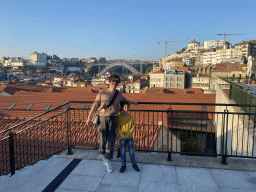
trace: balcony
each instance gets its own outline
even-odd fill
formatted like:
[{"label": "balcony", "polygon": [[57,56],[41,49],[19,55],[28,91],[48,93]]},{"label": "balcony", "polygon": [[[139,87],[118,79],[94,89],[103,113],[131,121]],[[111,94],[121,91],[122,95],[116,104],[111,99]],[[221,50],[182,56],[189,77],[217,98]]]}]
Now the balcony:
[{"label": "balcony", "polygon": [[[164,173],[163,178],[167,183],[172,182],[170,178],[178,180],[171,186],[179,192],[179,186],[184,188],[182,181],[187,182],[184,176],[198,177],[194,173],[202,174],[206,178],[211,177],[208,182],[213,184],[213,188],[220,191],[216,183],[209,174],[207,170],[197,169],[199,167],[210,169],[220,168],[246,171],[256,170],[256,164],[251,159],[255,159],[255,132],[254,134],[255,126],[253,119],[255,119],[255,113],[233,112],[233,107],[256,107],[252,105],[223,104],[205,103],[155,103],[139,102],[138,106],[132,106],[131,111],[135,121],[136,128],[133,135],[137,161],[141,169],[141,173],[127,172],[128,180],[137,179],[136,184],[146,185],[143,181],[143,179],[139,182],[140,175],[147,180],[149,186],[153,185],[160,186],[149,182],[153,180],[161,183],[158,176]],[[55,108],[23,122],[13,121],[9,121],[10,128],[0,132],[0,149],[1,167],[0,175],[9,174],[13,176],[24,168],[34,164],[40,160],[51,159],[58,155],[66,160],[62,169],[70,163],[69,159],[88,159],[83,164],[85,172],[89,173],[90,166],[103,166],[102,162],[97,163],[100,158],[98,150],[99,146],[98,141],[98,129],[95,127],[88,127],[85,124],[92,102],[72,101],[63,104]],[[116,142],[115,149],[115,155],[113,165],[116,172],[114,178],[118,178],[118,171],[120,163],[120,153],[118,141]],[[111,185],[122,185],[127,179],[125,175],[122,180],[118,179],[119,183]],[[113,181],[110,176],[107,176],[104,186]],[[230,172],[221,172],[220,175],[233,174]],[[103,177],[103,173],[94,173],[99,177]],[[198,185],[204,185],[204,182],[196,181]],[[156,162],[159,166],[148,165]],[[239,162],[240,169],[235,165]],[[186,168],[188,166],[197,167],[197,168]],[[171,167],[167,167],[163,165],[171,165]],[[60,175],[64,174],[59,170]],[[166,182],[163,187],[166,189]],[[247,180],[243,176],[243,181]],[[215,178],[214,170],[212,172]],[[181,168],[177,166],[185,166]],[[96,178],[95,182],[99,182]],[[171,175],[175,174],[179,176]]]}]

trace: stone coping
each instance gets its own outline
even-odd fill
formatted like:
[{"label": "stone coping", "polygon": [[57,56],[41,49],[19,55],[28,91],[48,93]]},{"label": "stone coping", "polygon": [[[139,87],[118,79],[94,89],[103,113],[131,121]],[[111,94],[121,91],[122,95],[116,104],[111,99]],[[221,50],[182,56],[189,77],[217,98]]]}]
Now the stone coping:
[{"label": "stone coping", "polygon": [[[175,166],[192,167],[202,168],[217,169],[237,170],[242,171],[256,171],[256,159],[236,158],[227,158],[227,164],[221,164],[221,157],[212,157],[194,156],[176,155],[172,154],[172,161],[167,161],[167,157],[168,157],[167,153],[159,153],[153,152],[145,153],[135,152],[135,156],[137,163],[155,164]],[[59,158],[72,158],[91,160],[102,160],[103,156],[99,152],[98,150],[76,149],[72,149],[73,155],[67,155],[68,149],[62,152],[59,156]],[[116,157],[117,155],[117,150],[114,153],[113,161],[121,162],[121,158]],[[131,162],[130,161],[129,153],[127,151],[126,156],[127,162]]]}]

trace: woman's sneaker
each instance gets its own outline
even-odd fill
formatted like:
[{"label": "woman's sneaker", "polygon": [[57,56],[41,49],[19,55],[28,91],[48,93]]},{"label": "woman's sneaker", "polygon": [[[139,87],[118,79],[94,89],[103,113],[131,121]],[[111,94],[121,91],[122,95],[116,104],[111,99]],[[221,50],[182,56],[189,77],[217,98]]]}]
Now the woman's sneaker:
[{"label": "woman's sneaker", "polygon": [[121,173],[123,173],[125,171],[126,167],[126,164],[125,166],[121,166],[120,170],[118,171]]},{"label": "woman's sneaker", "polygon": [[107,166],[107,161],[106,163],[107,159],[103,157],[103,162],[104,166]]},{"label": "woman's sneaker", "polygon": [[112,166],[110,161],[108,159],[106,162],[107,170],[107,172],[111,173],[112,171]]},{"label": "woman's sneaker", "polygon": [[140,171],[139,166],[138,168],[137,164],[131,166],[135,169],[133,170],[136,170],[138,173]]}]

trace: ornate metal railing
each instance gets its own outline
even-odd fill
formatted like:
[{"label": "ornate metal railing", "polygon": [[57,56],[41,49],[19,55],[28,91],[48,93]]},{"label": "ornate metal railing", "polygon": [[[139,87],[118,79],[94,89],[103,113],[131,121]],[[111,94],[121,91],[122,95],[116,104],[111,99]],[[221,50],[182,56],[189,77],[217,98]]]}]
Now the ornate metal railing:
[{"label": "ornate metal railing", "polygon": [[[222,157],[222,163],[226,164],[226,157],[256,158],[254,143],[255,132],[255,113],[234,112],[233,108],[242,107],[256,107],[251,105],[223,104],[195,103],[165,103],[139,102],[139,104],[131,106],[131,113],[135,120],[136,127],[134,133],[134,146],[136,151],[141,152],[151,152],[168,153],[167,160],[171,160],[171,154],[184,155],[192,155]],[[88,101],[70,101],[55,108],[30,119],[17,124],[1,132],[0,133],[0,158],[1,162],[0,175],[11,173],[11,175],[15,174],[15,170],[22,168],[27,165],[33,164],[39,160],[48,158],[54,154],[58,154],[67,149],[69,155],[72,154],[72,149],[76,148],[95,149],[99,149],[98,136],[98,129],[95,127],[87,127],[86,122],[92,102]],[[118,137],[115,146],[115,150],[119,151]]]}]

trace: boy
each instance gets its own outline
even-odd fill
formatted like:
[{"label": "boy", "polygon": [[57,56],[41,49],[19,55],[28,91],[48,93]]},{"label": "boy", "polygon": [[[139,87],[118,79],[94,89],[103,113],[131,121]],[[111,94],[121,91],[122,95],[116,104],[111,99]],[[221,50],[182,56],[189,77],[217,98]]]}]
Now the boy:
[{"label": "boy", "polygon": [[127,144],[128,148],[132,165],[132,166],[138,173],[140,170],[137,165],[135,159],[133,135],[133,130],[134,132],[135,126],[133,116],[128,113],[129,111],[130,105],[129,103],[125,101],[121,101],[120,103],[121,107],[121,112],[118,116],[118,127],[117,129],[120,141],[119,140],[120,144],[121,157],[122,165],[120,169],[120,171],[121,173],[125,171],[126,167],[126,146]]}]

